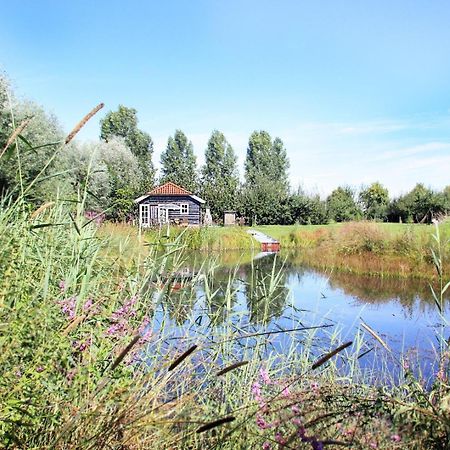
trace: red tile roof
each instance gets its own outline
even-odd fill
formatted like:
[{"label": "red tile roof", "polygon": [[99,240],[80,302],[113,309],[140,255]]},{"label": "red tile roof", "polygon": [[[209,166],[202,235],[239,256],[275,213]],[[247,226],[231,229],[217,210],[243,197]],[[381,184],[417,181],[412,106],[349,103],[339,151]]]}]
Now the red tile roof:
[{"label": "red tile roof", "polygon": [[168,182],[164,184],[155,188],[147,194],[152,195],[192,195],[192,193],[181,187],[171,182]]}]

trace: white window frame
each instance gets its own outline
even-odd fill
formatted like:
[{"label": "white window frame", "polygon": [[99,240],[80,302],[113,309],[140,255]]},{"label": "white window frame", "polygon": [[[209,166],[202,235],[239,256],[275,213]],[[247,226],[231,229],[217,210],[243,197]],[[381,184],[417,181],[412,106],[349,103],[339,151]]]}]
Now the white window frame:
[{"label": "white window frame", "polygon": [[[180,206],[180,215],[189,215],[189,203],[181,203]],[[186,212],[183,212],[183,207],[186,207]]]},{"label": "white window frame", "polygon": [[148,204],[140,204],[140,226],[143,227],[148,227],[150,224],[150,205]]}]

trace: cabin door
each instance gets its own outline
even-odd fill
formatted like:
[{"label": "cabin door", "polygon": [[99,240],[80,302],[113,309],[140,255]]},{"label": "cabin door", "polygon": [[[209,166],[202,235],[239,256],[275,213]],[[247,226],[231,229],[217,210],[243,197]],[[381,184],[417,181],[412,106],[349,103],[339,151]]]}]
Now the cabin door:
[{"label": "cabin door", "polygon": [[159,206],[158,209],[158,216],[159,222],[160,224],[164,224],[168,223],[169,219],[169,212],[167,208]]}]

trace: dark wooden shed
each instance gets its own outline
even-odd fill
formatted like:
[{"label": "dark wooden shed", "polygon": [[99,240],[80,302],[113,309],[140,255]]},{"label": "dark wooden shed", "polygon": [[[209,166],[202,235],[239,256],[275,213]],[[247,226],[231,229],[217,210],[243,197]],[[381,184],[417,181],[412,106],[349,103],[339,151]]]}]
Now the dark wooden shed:
[{"label": "dark wooden shed", "polygon": [[185,189],[171,182],[167,182],[135,200],[139,208],[139,226],[144,228],[168,223],[184,225],[201,225],[202,221],[202,206],[207,202]]}]

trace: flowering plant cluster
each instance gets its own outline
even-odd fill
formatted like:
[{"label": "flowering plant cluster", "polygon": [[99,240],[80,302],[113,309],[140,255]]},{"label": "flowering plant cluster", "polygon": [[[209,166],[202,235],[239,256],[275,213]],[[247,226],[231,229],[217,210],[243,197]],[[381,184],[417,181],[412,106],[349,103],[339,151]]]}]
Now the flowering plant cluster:
[{"label": "flowering plant cluster", "polygon": [[261,368],[258,377],[252,385],[252,395],[258,406],[255,418],[256,426],[265,439],[261,447],[265,450],[288,448],[309,448],[313,450],[322,450],[329,446],[345,446],[356,444],[369,449],[390,449],[403,448],[401,435],[393,431],[392,424],[380,421],[376,414],[364,410],[364,400],[374,404],[374,399],[358,399],[349,392],[346,386],[341,386],[321,384],[312,379],[273,379],[265,368]]}]

